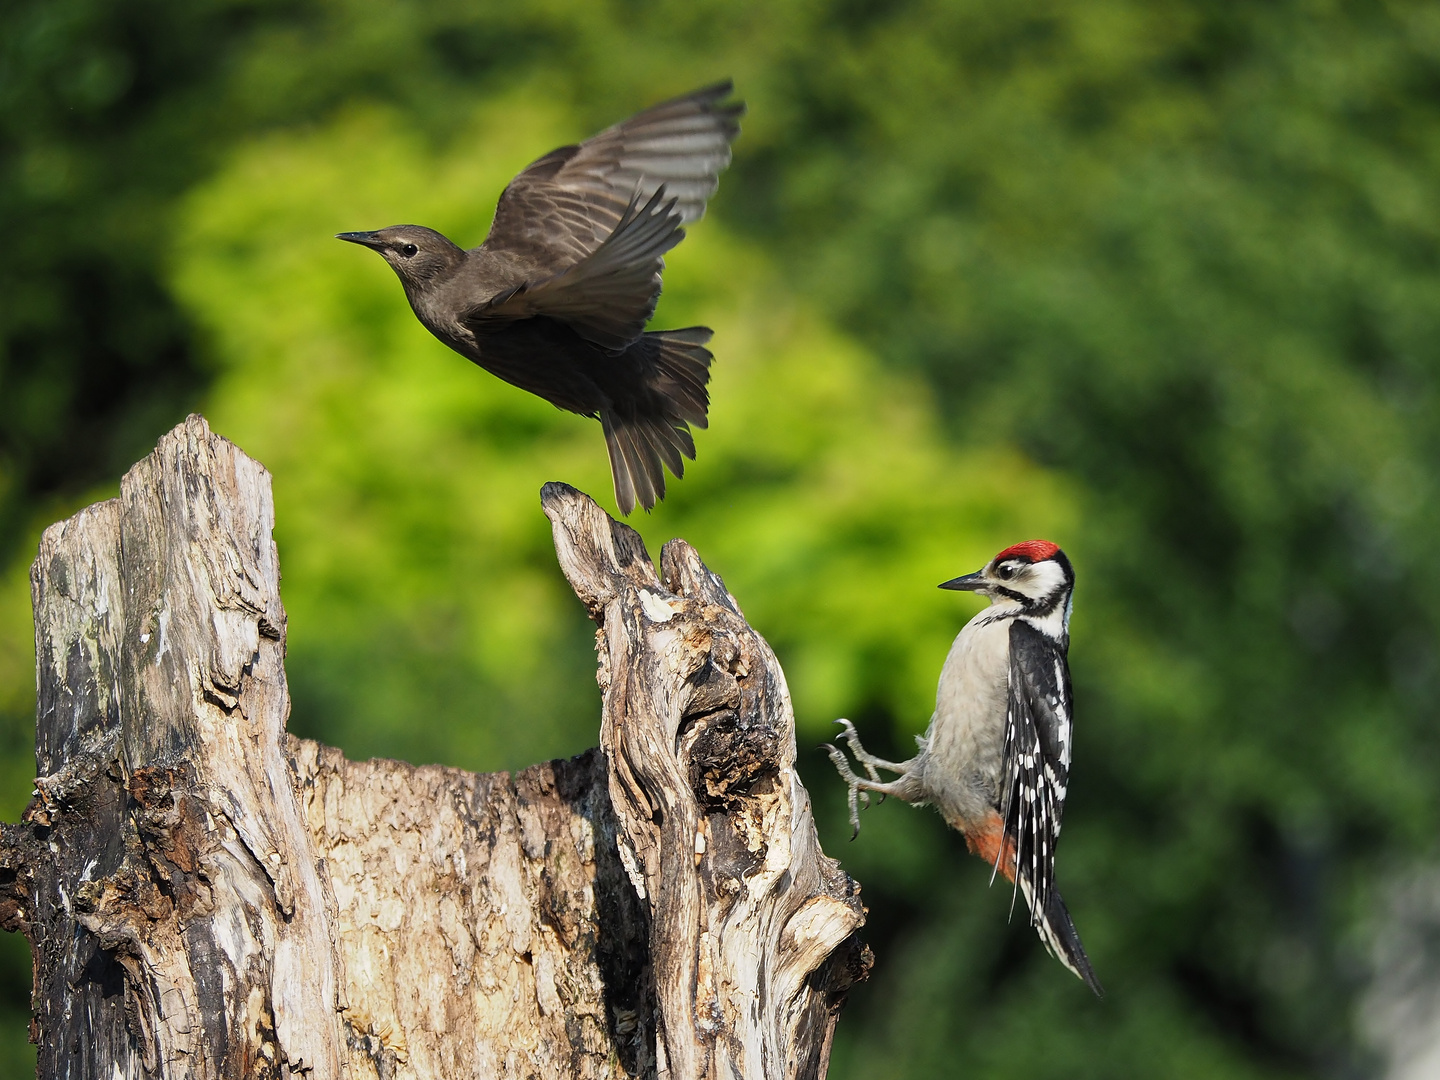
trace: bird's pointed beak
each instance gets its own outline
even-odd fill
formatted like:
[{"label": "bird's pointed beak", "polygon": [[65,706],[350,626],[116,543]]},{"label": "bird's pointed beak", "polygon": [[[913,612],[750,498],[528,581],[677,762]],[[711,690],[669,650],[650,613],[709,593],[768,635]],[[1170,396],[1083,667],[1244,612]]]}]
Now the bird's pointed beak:
[{"label": "bird's pointed beak", "polygon": [[384,242],[379,240],[375,232],[348,232],[335,235],[337,239],[365,246],[378,251],[385,246]]},{"label": "bird's pointed beak", "polygon": [[983,570],[972,573],[955,578],[940,584],[939,588],[948,590],[961,591],[982,591],[988,586],[983,576]]}]

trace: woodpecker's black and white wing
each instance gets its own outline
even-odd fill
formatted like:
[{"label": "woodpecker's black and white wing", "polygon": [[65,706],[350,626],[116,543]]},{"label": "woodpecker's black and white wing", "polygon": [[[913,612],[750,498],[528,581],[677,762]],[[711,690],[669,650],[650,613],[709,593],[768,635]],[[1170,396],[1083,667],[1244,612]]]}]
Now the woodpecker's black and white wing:
[{"label": "woodpecker's black and white wing", "polygon": [[1010,626],[1010,656],[1001,815],[1016,858],[1016,880],[1030,908],[1031,920],[1051,952],[1098,993],[1101,989],[1065,906],[1054,886],[1054,864],[1056,845],[1061,827],[1072,749],[1072,692],[1065,645],[1018,617]]},{"label": "woodpecker's black and white wing", "polygon": [[1014,619],[1009,630],[1010,661],[1004,759],[1005,784],[1002,788],[1002,815],[1015,844],[1018,867],[1030,879],[1041,909],[1052,885],[1055,844],[1060,831],[1070,760],[1071,728],[1071,686],[1065,651],[1061,644],[1023,619]]}]

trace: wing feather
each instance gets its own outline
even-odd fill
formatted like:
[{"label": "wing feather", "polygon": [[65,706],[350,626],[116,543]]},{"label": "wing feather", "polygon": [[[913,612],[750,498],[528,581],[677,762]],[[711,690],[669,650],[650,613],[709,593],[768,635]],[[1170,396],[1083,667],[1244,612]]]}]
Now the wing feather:
[{"label": "wing feather", "polygon": [[637,195],[622,216],[618,226],[595,251],[558,274],[506,290],[461,317],[468,324],[511,320],[542,315],[563,319],[582,337],[608,350],[619,351],[636,341],[653,314],[659,293],[664,254],[684,237],[674,199],[667,198],[667,189],[661,185],[642,206]]},{"label": "wing feather", "polygon": [[491,232],[479,250],[505,254],[534,269],[522,284],[494,297],[470,312],[466,320],[504,320],[544,315],[564,319],[585,339],[615,352],[636,341],[653,313],[660,291],[664,254],[684,237],[683,225],[702,216],[708,199],[718,185],[718,173],[728,164],[743,105],[723,103],[732,88],[728,80],[651,108],[575,146],[562,147],[535,161],[514,179],[501,196]]},{"label": "wing feather", "polygon": [[1028,899],[1033,923],[1047,911],[1053,886],[1055,849],[1061,827],[1068,776],[1072,736],[1071,685],[1064,647],[1021,619],[1015,619],[1010,628],[1010,658],[1001,816],[1016,853],[1018,874],[1029,881]]},{"label": "wing feather", "polygon": [[647,200],[665,184],[683,225],[699,219],[718,184],[718,174],[730,163],[730,143],[738,133],[743,104],[723,102],[733,88],[728,80],[649,108],[577,145],[559,148],[534,162],[511,182],[500,199],[492,229],[483,246],[549,260],[557,258],[573,261],[593,251],[616,228],[632,199]]}]

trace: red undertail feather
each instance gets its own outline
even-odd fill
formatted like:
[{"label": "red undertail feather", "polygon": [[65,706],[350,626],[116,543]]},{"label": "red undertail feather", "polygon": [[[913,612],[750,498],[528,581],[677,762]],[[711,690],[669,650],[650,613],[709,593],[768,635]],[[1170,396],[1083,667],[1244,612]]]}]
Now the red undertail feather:
[{"label": "red undertail feather", "polygon": [[[1003,822],[998,813],[992,813],[981,829],[963,832],[969,850],[995,868],[1010,882],[1015,882],[1016,851],[1013,838],[1006,837]],[[1004,857],[1000,858],[1002,843],[1004,848]]]}]

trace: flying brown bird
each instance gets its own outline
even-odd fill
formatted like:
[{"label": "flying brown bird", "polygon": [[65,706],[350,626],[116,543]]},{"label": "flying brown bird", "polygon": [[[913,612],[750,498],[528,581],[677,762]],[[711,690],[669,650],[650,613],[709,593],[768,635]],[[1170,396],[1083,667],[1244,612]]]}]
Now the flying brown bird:
[{"label": "flying brown bird", "polygon": [[435,230],[410,224],[337,236],[377,250],[395,271],[421,324],[448,346],[500,378],[569,411],[598,418],[605,434],[619,508],[628,515],[638,503],[649,511],[665,493],[664,465],[680,478],[695,449],[689,426],[707,427],[710,329],[701,327],[646,333],[660,293],[664,254],[684,238],[684,225],[701,217],[727,163],[745,106],[725,100],[733,89],[729,80],[652,107],[578,145],[563,146],[536,160],[512,180],[500,197],[490,233],[480,246],[466,251]]}]

